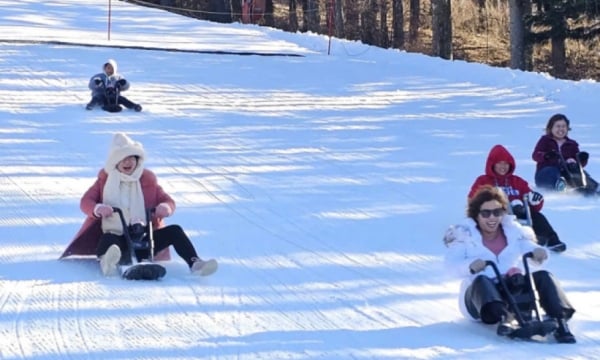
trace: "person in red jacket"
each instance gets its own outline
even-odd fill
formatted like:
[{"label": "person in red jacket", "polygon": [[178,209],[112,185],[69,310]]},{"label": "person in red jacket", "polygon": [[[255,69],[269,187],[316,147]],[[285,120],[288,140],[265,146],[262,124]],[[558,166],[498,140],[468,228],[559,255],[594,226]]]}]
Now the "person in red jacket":
[{"label": "person in red jacket", "polygon": [[503,145],[496,145],[490,150],[485,167],[485,174],[478,177],[472,186],[468,196],[470,200],[479,188],[485,185],[491,185],[501,188],[507,196],[511,206],[513,214],[520,219],[526,219],[527,214],[523,200],[524,195],[528,194],[531,219],[531,225],[536,235],[538,244],[546,246],[551,250],[557,252],[561,252],[566,250],[566,244],[561,241],[547,219],[541,212],[544,202],[543,195],[531,189],[527,181],[520,177],[514,174],[516,164],[513,156]]},{"label": "person in red jacket", "polygon": [[153,224],[154,254],[157,260],[169,259],[168,249],[171,245],[177,254],[186,262],[192,273],[204,276],[212,274],[217,270],[218,265],[215,259],[204,260],[200,259],[191,241],[179,225],[164,225],[164,218],[171,216],[175,210],[175,202],[158,183],[156,175],[144,167],[145,151],[141,143],[135,141],[123,133],[118,133],[114,136],[104,168],[100,170],[94,183],[83,195],[80,202],[80,207],[87,217],[82,227],[60,258],[75,255],[96,255],[100,261],[101,270],[104,275],[116,275],[118,263],[125,263],[128,252],[127,244],[120,219],[113,209],[119,207],[130,225],[146,218],[146,208],[154,208],[155,212],[151,220]]},{"label": "person in red jacket", "polygon": [[[570,121],[564,114],[554,114],[548,121],[546,126],[545,133],[538,141],[532,154],[532,158],[536,163],[535,183],[538,187],[560,191],[563,191],[567,185],[575,188],[581,193],[585,195],[599,195],[600,188],[597,183],[587,172],[583,171],[585,186],[582,186],[582,182],[579,167],[583,168],[587,165],[589,157],[589,153],[580,151],[578,142],[568,137],[568,133],[570,129]],[[571,174],[580,179],[576,181]]]}]

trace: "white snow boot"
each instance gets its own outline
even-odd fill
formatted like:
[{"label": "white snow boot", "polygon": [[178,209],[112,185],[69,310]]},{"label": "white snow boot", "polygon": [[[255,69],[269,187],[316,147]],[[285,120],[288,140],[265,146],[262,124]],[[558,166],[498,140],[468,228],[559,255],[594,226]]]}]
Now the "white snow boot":
[{"label": "white snow boot", "polygon": [[107,250],[104,255],[100,256],[100,264],[101,270],[104,276],[112,276],[117,274],[117,266],[120,260],[121,256],[121,252],[119,246],[113,243]]},{"label": "white snow boot", "polygon": [[212,274],[218,269],[218,264],[216,260],[212,259],[205,261],[201,259],[195,259],[195,260],[191,267],[191,272],[198,275],[203,276],[207,276]]}]

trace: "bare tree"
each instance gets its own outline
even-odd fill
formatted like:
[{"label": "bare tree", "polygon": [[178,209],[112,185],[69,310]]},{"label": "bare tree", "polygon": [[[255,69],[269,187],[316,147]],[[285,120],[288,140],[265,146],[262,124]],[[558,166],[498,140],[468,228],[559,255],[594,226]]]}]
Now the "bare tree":
[{"label": "bare tree", "polygon": [[344,29],[343,8],[344,4],[343,0],[335,0],[334,4],[335,4],[334,14],[335,18],[335,33],[336,37],[343,38],[344,36]]},{"label": "bare tree", "polygon": [[303,8],[304,10],[304,18],[306,26],[305,25],[306,30],[311,31],[316,33],[320,33],[320,21],[319,4],[319,0],[304,0],[304,4],[307,5]]},{"label": "bare tree", "polygon": [[387,0],[380,0],[379,6],[380,16],[380,23],[379,40],[377,43],[378,46],[385,48],[389,48],[390,44],[389,33],[387,22],[387,11],[388,13],[387,4]]},{"label": "bare tree", "polygon": [[[266,0],[265,3],[264,16],[264,25],[266,26],[273,27],[274,25],[274,16],[273,11],[274,13],[274,7],[273,0]],[[224,1],[229,1],[227,0],[221,0]]]},{"label": "bare tree", "polygon": [[376,29],[377,0],[366,0],[366,3],[361,14],[361,40],[367,44],[376,45],[376,37],[375,33]]},{"label": "bare tree", "polygon": [[344,0],[345,2],[344,10],[345,18],[345,30],[346,38],[351,40],[360,39],[359,20],[359,2],[352,0]]},{"label": "bare tree", "polygon": [[392,27],[393,31],[392,46],[393,48],[404,49],[405,44],[404,31],[403,4],[402,0],[392,0]]},{"label": "bare tree", "polygon": [[420,25],[420,0],[410,0],[410,6],[409,35],[409,43],[412,45],[416,44],[418,39],[418,33]]},{"label": "bare tree", "polygon": [[232,21],[239,21],[241,20],[242,10],[241,1],[232,1],[231,4],[232,17]]},{"label": "bare tree", "polygon": [[452,59],[453,52],[452,47],[452,35],[451,12],[451,0],[431,0],[432,26],[432,49],[433,55],[446,59]]},{"label": "bare tree", "polygon": [[[526,36],[528,31],[524,20],[527,15],[527,7],[531,12],[531,7],[524,4],[528,1],[518,0],[509,0],[510,35],[510,67],[514,69],[527,70],[527,64],[532,62],[527,60],[527,48],[531,49],[531,47],[527,45]],[[529,51],[529,56],[531,56],[531,51]]]},{"label": "bare tree", "polygon": [[298,25],[297,8],[297,4],[296,0],[289,0],[288,12],[289,14],[288,21],[289,27],[289,31],[292,32],[296,32],[298,29]]}]

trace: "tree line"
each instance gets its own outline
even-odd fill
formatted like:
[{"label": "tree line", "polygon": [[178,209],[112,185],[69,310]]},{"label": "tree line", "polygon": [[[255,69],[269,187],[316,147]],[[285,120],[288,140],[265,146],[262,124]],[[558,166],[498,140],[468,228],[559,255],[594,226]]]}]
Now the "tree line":
[{"label": "tree line", "polygon": [[[404,50],[419,43],[423,52],[446,59],[453,59],[455,55],[453,31],[453,9],[468,6],[479,9],[479,16],[472,21],[478,22],[485,21],[485,11],[491,7],[503,8],[507,12],[510,55],[508,67],[529,71],[533,70],[533,48],[542,45],[550,46],[550,74],[565,79],[567,72],[567,40],[574,40],[584,43],[597,42],[600,35],[600,0],[508,0],[508,7],[505,0],[283,0],[128,0],[141,5],[154,6],[195,18],[225,23],[243,21],[244,1],[260,3],[260,16],[252,18],[252,22],[293,32],[313,32],[351,40],[359,40],[366,44]],[[429,44],[429,49],[423,47],[424,42]]]}]

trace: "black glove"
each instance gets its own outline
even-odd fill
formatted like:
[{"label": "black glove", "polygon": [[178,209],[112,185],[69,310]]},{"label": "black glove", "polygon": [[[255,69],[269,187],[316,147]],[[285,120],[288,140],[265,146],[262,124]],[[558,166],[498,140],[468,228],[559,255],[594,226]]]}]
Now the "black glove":
[{"label": "black glove", "polygon": [[589,153],[584,151],[582,152],[577,153],[577,157],[581,163],[587,163],[587,162],[589,158]]},{"label": "black glove", "polygon": [[94,78],[94,82],[96,86],[100,86],[102,82],[103,81],[99,78]]},{"label": "black glove", "polygon": [[559,157],[558,153],[554,150],[549,151],[544,154],[544,159],[547,160],[553,160],[558,158]]},{"label": "black glove", "polygon": [[125,86],[126,82],[126,80],[125,79],[121,79],[116,82],[116,83],[118,87],[122,87]]},{"label": "black glove", "polygon": [[512,211],[514,215],[518,218],[526,218],[526,213],[525,209],[523,205],[516,205],[512,207]]}]

